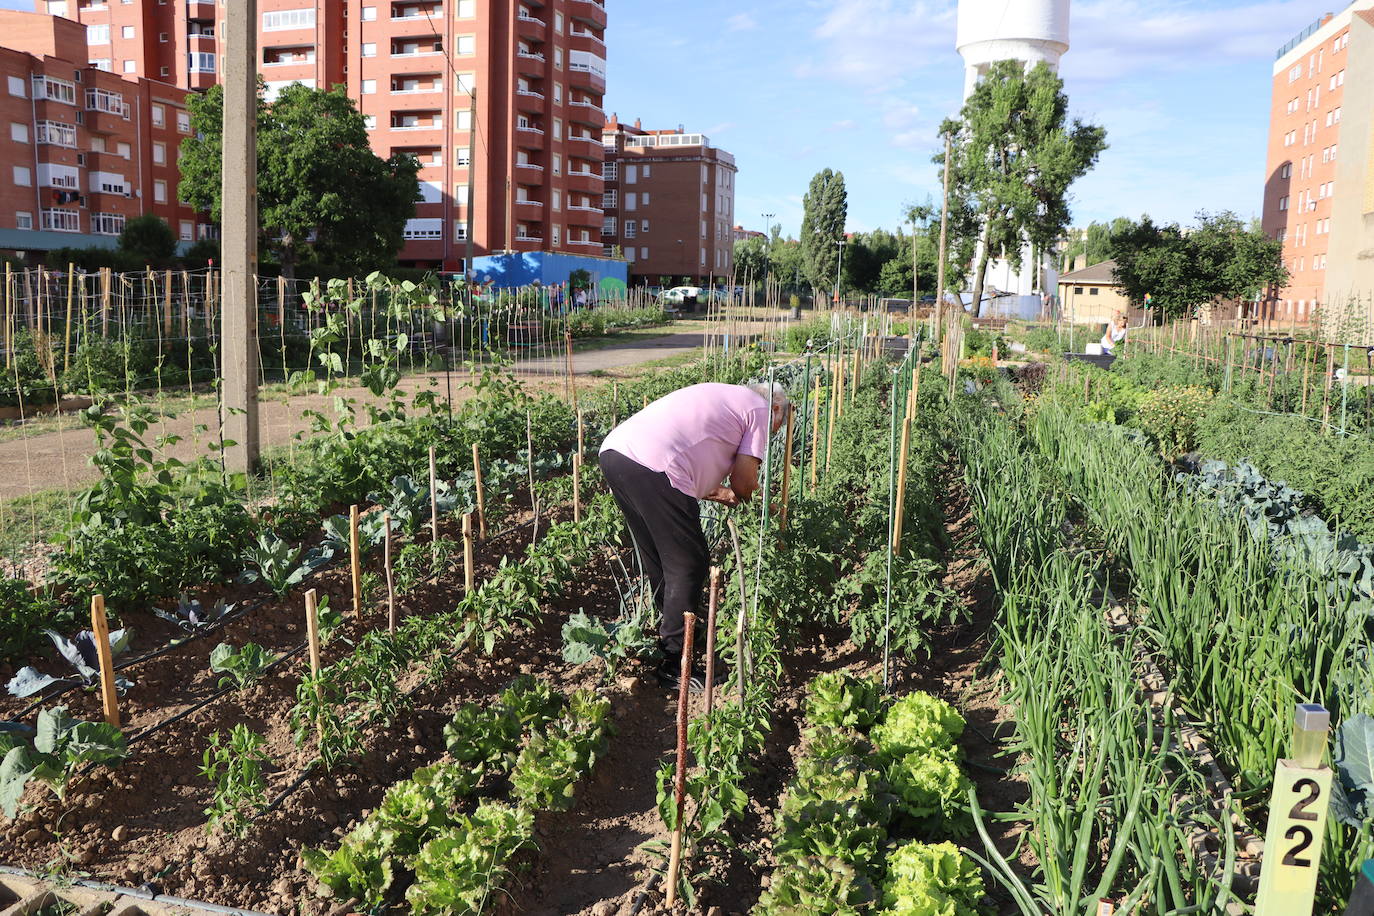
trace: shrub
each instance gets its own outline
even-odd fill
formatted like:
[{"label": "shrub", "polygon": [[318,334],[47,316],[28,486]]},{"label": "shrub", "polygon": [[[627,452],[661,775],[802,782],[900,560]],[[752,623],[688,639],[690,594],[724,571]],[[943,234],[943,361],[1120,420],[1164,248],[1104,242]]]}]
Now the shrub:
[{"label": "shrub", "polygon": [[1195,387],[1167,388],[1148,392],[1142,396],[1135,418],[1135,425],[1152,438],[1165,457],[1176,457],[1192,450],[1197,442],[1197,426],[1211,405],[1212,393],[1207,389]]},{"label": "shrub", "polygon": [[59,608],[47,594],[46,590],[32,591],[27,580],[15,578],[0,579],[0,659],[12,657],[28,651],[42,639],[44,627],[62,627],[72,623],[63,614],[59,620]]}]

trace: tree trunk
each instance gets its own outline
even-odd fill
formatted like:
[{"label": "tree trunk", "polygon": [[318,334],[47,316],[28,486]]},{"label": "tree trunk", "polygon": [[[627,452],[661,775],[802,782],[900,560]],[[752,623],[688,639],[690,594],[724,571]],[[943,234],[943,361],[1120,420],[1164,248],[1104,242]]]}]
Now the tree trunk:
[{"label": "tree trunk", "polygon": [[985,278],[990,256],[988,244],[988,239],[990,232],[990,221],[985,221],[979,244],[978,262],[975,273],[971,307],[973,317],[977,318],[982,317],[982,298],[985,285]]}]

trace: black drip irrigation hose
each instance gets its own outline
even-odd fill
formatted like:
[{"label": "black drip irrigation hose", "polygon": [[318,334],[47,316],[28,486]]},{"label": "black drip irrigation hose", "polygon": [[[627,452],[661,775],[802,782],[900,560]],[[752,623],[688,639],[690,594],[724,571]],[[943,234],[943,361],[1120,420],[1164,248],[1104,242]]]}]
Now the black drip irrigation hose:
[{"label": "black drip irrigation hose", "polygon": [[[272,916],[254,911],[193,900],[161,894],[155,884],[146,884],[139,888],[130,888],[84,879],[63,879],[63,886],[71,886],[172,906],[207,912],[237,916]],[[48,876],[13,866],[0,866],[0,874],[6,874],[38,881],[51,883]]]}]

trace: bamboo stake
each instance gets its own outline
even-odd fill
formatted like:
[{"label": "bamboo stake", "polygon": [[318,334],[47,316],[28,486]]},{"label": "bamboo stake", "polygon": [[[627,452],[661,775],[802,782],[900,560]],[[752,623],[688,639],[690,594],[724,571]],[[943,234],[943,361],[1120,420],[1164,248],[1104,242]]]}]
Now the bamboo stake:
[{"label": "bamboo stake", "polygon": [[166,269],[164,280],[164,316],[163,325],[165,338],[171,338],[173,324],[172,291],[173,276],[171,269]]},{"label": "bamboo stake", "polygon": [[565,333],[567,376],[567,388],[573,409],[577,410],[577,393],[574,374],[573,351],[573,341],[571,329],[566,329]]},{"label": "bamboo stake", "polygon": [[714,691],[716,626],[722,570],[717,566],[712,566],[710,574],[705,671],[705,689],[704,708],[707,719],[706,725],[709,729],[709,717],[713,709]]},{"label": "bamboo stake", "polygon": [[353,610],[356,618],[361,620],[362,614],[361,566],[360,551],[359,518],[359,507],[355,504],[350,507],[350,555],[352,586]]},{"label": "bamboo stake", "polygon": [[581,501],[581,476],[582,456],[579,454],[573,454],[573,498],[574,522],[579,524],[582,520]]},{"label": "bamboo stake", "polygon": [[484,483],[478,443],[474,442],[472,448],[475,482],[475,487],[480,539],[484,541],[488,535],[485,511],[485,504]]},{"label": "bamboo stake", "polygon": [[1304,368],[1301,411],[1304,416],[1306,415],[1306,409],[1308,397],[1308,393],[1310,378],[1312,352],[1310,342],[1306,348],[1307,354],[1304,360]]},{"label": "bamboo stake", "polygon": [[783,463],[783,472],[779,526],[779,531],[786,531],[789,503],[789,488],[791,471],[794,435],[795,414],[789,406],[787,417]]},{"label": "bamboo stake", "polygon": [[390,633],[394,635],[396,631],[397,619],[392,562],[392,537],[391,520],[389,512],[384,514],[384,565],[388,602],[388,628]]},{"label": "bamboo stake", "polygon": [[[317,607],[317,590],[312,588],[306,592],[305,597],[309,660],[312,677],[318,678],[321,668],[320,642]],[[320,686],[316,684],[317,694]]]},{"label": "bamboo stake", "polygon": [[912,423],[910,402],[909,398],[907,414],[903,421],[899,458],[896,495],[893,524],[893,556],[899,556],[903,529],[905,497],[911,428]]},{"label": "bamboo stake", "polygon": [[438,567],[438,552],[439,530],[437,500],[436,447],[430,446],[428,452],[429,466],[429,485],[431,516],[432,554],[432,567]]},{"label": "bamboo stake", "polygon": [[462,527],[464,550],[464,580],[465,594],[469,594],[473,591],[475,574],[474,567],[473,528],[473,512],[464,513]]},{"label": "bamboo stake", "polygon": [[103,595],[94,595],[91,602],[92,631],[97,651],[101,682],[102,704],[106,722],[118,729],[121,725],[112,653]]},{"label": "bamboo stake", "polygon": [[675,826],[673,831],[668,869],[666,905],[670,908],[675,905],[677,897],[677,885],[681,862],[684,802],[685,798],[688,710],[693,633],[695,622],[695,614],[689,612],[684,614],[683,646],[681,656],[679,693],[677,711],[677,754],[674,784]]},{"label": "bamboo stake", "polygon": [[0,318],[0,333],[3,337],[6,359],[6,369],[12,366],[14,354],[11,342],[12,335],[10,325],[13,312],[13,277],[11,264],[6,260],[5,269],[4,313]]},{"label": "bamboo stake", "polygon": [[[827,412],[828,416],[827,423],[828,427],[826,444],[825,469],[828,474],[831,465],[836,419],[839,408],[837,390],[832,388],[827,399]],[[843,386],[839,380],[843,376],[835,376],[836,384]]]},{"label": "bamboo stake", "polygon": [[75,276],[74,264],[69,261],[67,278],[68,282],[67,286],[66,315],[63,368],[64,374],[68,369],[70,360],[71,338]]},{"label": "bamboo stake", "polygon": [[820,429],[820,379],[819,374],[815,380],[813,393],[812,426],[810,465],[810,488],[814,493],[818,480],[818,461],[817,457],[820,449],[819,433]]}]

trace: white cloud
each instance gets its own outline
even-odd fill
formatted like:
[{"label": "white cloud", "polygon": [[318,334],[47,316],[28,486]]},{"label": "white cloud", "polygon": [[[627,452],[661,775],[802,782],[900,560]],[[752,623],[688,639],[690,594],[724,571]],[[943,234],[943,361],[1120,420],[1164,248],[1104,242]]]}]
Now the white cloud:
[{"label": "white cloud", "polygon": [[955,25],[955,6],[948,0],[835,0],[828,13],[814,32],[814,36],[828,47],[812,61],[799,67],[799,75],[835,77],[876,89],[909,75],[914,64],[928,60],[931,54],[941,52],[953,53]]},{"label": "white cloud", "polygon": [[734,32],[747,31],[752,30],[758,27],[758,23],[751,14],[745,12],[729,17],[726,21],[726,26],[728,31]]}]

